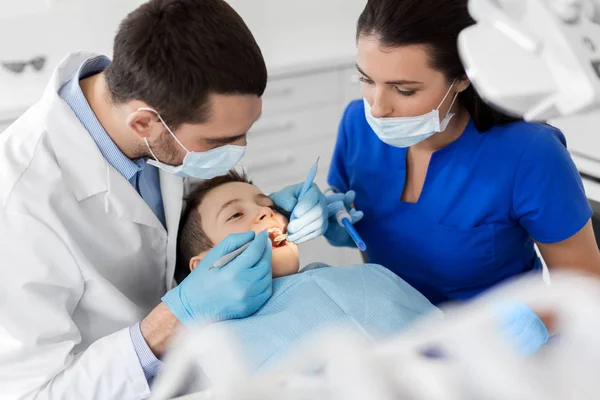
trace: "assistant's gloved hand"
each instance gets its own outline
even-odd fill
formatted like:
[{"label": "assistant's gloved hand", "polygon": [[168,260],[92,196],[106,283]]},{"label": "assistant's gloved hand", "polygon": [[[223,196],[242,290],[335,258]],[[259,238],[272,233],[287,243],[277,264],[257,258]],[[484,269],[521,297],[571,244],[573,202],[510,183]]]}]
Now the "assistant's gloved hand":
[{"label": "assistant's gloved hand", "polygon": [[[209,252],[205,257],[181,284],[169,291],[162,299],[176,317],[184,324],[216,322],[231,319],[244,318],[255,312],[270,298],[272,291],[272,270],[271,266],[272,252],[272,246],[267,233],[263,231],[255,236],[254,232],[249,232],[230,235]],[[220,268],[209,269],[221,257],[239,248],[253,239],[253,243],[246,250],[229,263]]]},{"label": "assistant's gloved hand", "polygon": [[328,228],[327,200],[316,184],[312,185],[305,195],[298,198],[304,184],[300,183],[295,185],[289,186],[278,192],[271,194],[270,196],[276,205],[291,215],[290,221],[287,229],[288,233],[287,240],[298,244],[315,238],[322,235]]},{"label": "assistant's gloved hand", "polygon": [[336,193],[327,196],[328,208],[329,226],[324,236],[331,245],[337,247],[356,247],[356,245],[344,227],[340,226],[336,219],[336,214],[341,208],[343,206],[347,209],[352,219],[351,223],[354,224],[361,220],[364,215],[362,211],[358,211],[351,207],[355,199],[355,192],[351,190],[345,193]]},{"label": "assistant's gloved hand", "polygon": [[548,342],[550,335],[547,328],[539,317],[533,310],[523,303],[515,301],[508,301],[500,304],[494,307],[495,316],[499,322],[501,330],[516,347],[519,352],[525,356],[529,356],[534,354]]}]

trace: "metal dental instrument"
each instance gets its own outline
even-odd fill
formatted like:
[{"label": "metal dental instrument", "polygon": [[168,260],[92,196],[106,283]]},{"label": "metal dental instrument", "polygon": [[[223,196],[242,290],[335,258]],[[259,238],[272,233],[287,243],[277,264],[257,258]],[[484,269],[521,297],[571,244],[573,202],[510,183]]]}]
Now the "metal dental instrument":
[{"label": "metal dental instrument", "polygon": [[[318,157],[316,161],[311,168],[306,178],[302,188],[299,196],[297,197],[299,198],[306,194],[312,185],[316,176],[318,169],[318,163],[320,159],[320,157]],[[295,216],[292,211],[292,219]]]},{"label": "metal dental instrument", "polygon": [[251,241],[232,252],[227,254],[216,261],[213,266],[209,267],[209,271],[210,270],[214,268],[220,268],[224,266],[232,261],[244,251],[252,244],[252,241]]}]

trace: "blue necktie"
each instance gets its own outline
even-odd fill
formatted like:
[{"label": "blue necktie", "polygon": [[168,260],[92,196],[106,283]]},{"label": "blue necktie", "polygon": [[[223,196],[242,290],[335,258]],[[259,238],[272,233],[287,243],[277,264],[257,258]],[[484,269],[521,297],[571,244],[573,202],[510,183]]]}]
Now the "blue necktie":
[{"label": "blue necktie", "polygon": [[141,170],[136,173],[134,186],[140,195],[152,210],[165,228],[166,228],[166,223],[161,191],[159,177],[158,169],[154,167],[144,163]]}]

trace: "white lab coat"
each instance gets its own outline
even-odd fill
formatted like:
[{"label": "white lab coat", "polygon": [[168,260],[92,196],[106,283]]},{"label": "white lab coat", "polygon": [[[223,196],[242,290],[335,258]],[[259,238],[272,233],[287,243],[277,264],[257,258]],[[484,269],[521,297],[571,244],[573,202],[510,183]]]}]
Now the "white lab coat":
[{"label": "white lab coat", "polygon": [[181,179],[161,172],[160,179],[168,230],[164,228],[150,208],[126,179],[107,163],[89,134],[66,103],[58,95],[59,88],[70,79],[82,62],[93,54],[75,53],[66,58],[55,71],[42,99],[29,110],[0,136],[0,399],[141,399],[149,396],[150,391],[130,338],[129,327],[147,315],[160,301],[162,295],[173,286],[177,231],[182,205],[183,184]]}]

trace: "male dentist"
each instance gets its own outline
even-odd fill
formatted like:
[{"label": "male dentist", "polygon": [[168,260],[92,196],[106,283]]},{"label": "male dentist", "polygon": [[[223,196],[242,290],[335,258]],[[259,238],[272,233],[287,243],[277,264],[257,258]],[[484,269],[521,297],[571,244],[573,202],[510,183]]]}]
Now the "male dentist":
[{"label": "male dentist", "polygon": [[[115,36],[113,61],[99,55],[76,53],[66,58],[56,70],[42,98],[0,136],[0,394],[3,399],[141,399],[150,396],[149,383],[161,367],[160,358],[178,326],[244,317],[256,311],[271,295],[271,244],[266,235],[249,233],[231,236],[205,257],[205,264],[175,288],[173,279],[178,225],[182,207],[183,177],[209,178],[230,170],[243,156],[247,132],[260,115],[267,74],[260,50],[242,19],[222,0],[151,0],[126,17]],[[326,199],[316,186],[298,200],[300,185],[292,186],[273,195],[276,204],[300,217],[289,224],[290,241],[301,242],[320,235],[327,228]],[[215,260],[249,242],[253,243],[239,257],[221,269],[207,269]]]}]

